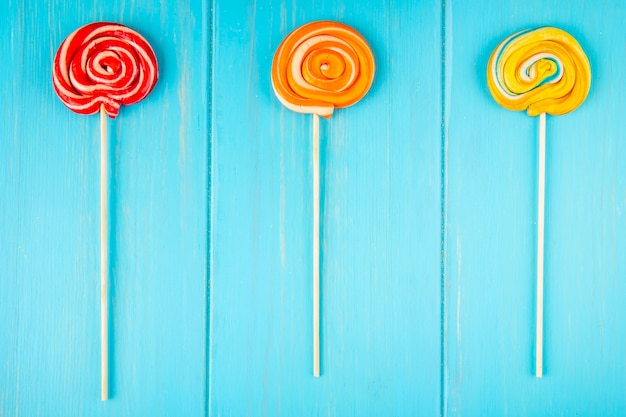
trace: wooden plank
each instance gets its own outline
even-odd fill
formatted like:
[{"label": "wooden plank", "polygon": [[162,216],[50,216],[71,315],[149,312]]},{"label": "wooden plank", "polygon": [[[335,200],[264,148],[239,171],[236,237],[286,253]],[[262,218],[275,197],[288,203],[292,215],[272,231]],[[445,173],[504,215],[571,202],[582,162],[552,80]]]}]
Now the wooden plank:
[{"label": "wooden plank", "polygon": [[[208,157],[207,64],[209,10],[203,2],[165,2],[157,7],[153,2],[139,0],[80,2],[1,2],[0,7],[0,80],[2,135],[0,139],[0,308],[0,416],[60,416],[81,415],[140,416],[203,415],[205,411],[205,363]],[[100,402],[99,167],[99,116],[80,116],[65,108],[52,89],[51,76],[53,55],[64,38],[79,26],[98,19],[120,22],[140,31],[153,45],[160,63],[160,81],[146,101],[122,109],[118,118],[109,122],[110,158],[110,310],[109,373],[111,401]]]},{"label": "wooden plank", "polygon": [[[624,205],[626,201],[626,149],[623,145],[623,116],[626,106],[621,94],[626,90],[624,46],[626,42],[626,8],[623,1],[574,2],[552,1],[482,1],[474,2],[447,2],[447,86],[449,133],[449,149],[447,247],[447,296],[446,415],[471,416],[626,415],[626,333],[626,306],[622,299],[626,289],[626,246]],[[547,117],[544,336],[544,379],[534,378],[536,224],[537,208],[537,119],[502,109],[490,96],[485,80],[488,57],[500,41],[518,30],[541,26],[558,26],[577,38],[590,59],[593,77],[589,97],[577,111],[561,117]]]},{"label": "wooden plank", "polygon": [[[432,1],[366,3],[346,0],[326,3],[295,2],[215,2],[213,118],[211,340],[210,413],[217,416],[264,415],[373,415],[438,415],[440,404],[440,273],[441,83],[440,3]],[[321,120],[321,295],[322,327],[321,378],[312,377],[311,213],[312,209],[311,116],[291,113],[274,96],[270,81],[271,57],[288,32],[307,22],[322,19],[338,20],[355,28],[369,41],[378,65],[375,81],[369,93],[355,106],[337,111],[330,120]]]}]

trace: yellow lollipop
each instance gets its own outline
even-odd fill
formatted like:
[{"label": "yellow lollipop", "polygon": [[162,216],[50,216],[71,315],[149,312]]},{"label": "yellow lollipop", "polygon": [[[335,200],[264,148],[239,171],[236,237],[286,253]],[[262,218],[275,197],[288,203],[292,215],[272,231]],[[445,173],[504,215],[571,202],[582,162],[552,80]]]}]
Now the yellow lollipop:
[{"label": "yellow lollipop", "polygon": [[556,115],[566,114],[576,109],[586,98],[590,87],[591,77],[590,64],[579,43],[569,33],[557,28],[545,27],[534,30],[525,30],[512,35],[501,42],[491,55],[488,66],[488,85],[491,93],[496,101],[506,109],[518,111],[527,110],[528,116],[536,116],[545,113]]},{"label": "yellow lollipop", "polygon": [[534,30],[526,30],[513,34],[500,43],[491,56],[488,64],[487,77],[489,90],[497,103],[510,110],[519,111],[526,110],[529,116],[540,116],[539,133],[537,246],[536,374],[537,378],[542,378],[543,312],[544,214],[545,208],[545,114],[562,115],[570,112],[579,107],[588,95],[591,81],[590,64],[579,43],[568,33],[560,29],[552,27],[545,27]]}]

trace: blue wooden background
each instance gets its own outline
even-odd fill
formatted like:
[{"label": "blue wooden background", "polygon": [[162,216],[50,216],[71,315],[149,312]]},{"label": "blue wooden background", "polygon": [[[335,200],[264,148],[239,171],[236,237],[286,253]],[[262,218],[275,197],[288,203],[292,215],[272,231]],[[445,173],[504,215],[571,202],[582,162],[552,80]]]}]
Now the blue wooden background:
[{"label": "blue wooden background", "polygon": [[[11,0],[0,4],[0,294],[0,416],[215,416],[274,415],[385,416],[626,415],[626,231],[626,150],[623,131],[626,53],[626,4],[621,0],[584,1],[384,1],[369,4],[352,0],[310,2],[174,1],[121,0],[85,2]],[[99,401],[99,118],[74,115],[57,100],[51,85],[51,62],[61,41],[78,26],[96,20],[114,20],[139,30],[152,43],[160,63],[160,82],[146,101],[122,109],[118,119],[109,122],[111,161],[111,401]],[[311,117],[286,111],[273,95],[269,76],[272,57],[281,40],[300,24],[319,19],[337,20],[353,26],[369,41],[377,61],[376,79],[365,99],[321,122],[322,226],[322,378],[312,378],[311,303]],[[593,78],[589,99],[573,114],[548,118],[547,135],[545,377],[534,379],[534,293],[537,119],[502,109],[491,99],[484,79],[489,54],[503,38],[520,29],[545,25],[562,27],[578,39],[591,61]]]}]

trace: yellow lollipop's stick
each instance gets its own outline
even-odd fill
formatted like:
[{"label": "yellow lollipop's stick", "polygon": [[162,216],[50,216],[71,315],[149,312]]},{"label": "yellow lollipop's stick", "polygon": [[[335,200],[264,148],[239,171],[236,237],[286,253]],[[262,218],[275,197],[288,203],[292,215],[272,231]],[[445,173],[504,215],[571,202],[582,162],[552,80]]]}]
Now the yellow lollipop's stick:
[{"label": "yellow lollipop's stick", "polygon": [[540,120],[539,126],[538,161],[538,204],[537,227],[537,274],[536,299],[536,377],[541,378],[543,374],[543,308],[544,254],[544,229],[545,207],[545,130],[546,114],[542,112],[539,116]]}]

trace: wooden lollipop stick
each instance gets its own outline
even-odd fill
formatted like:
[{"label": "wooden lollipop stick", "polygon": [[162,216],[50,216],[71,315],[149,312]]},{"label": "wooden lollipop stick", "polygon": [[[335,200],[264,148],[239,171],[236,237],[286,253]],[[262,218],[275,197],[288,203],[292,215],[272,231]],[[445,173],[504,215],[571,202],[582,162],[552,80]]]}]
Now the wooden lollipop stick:
[{"label": "wooden lollipop stick", "polygon": [[538,146],[539,150],[538,165],[538,208],[537,231],[537,283],[536,294],[537,294],[536,307],[536,378],[542,378],[543,372],[543,298],[544,276],[544,228],[545,206],[545,167],[546,141],[545,137],[546,123],[546,114],[542,112],[539,116],[539,141]]},{"label": "wooden lollipop stick", "polygon": [[101,225],[100,229],[101,233],[101,391],[101,400],[105,402],[108,398],[108,296],[107,292],[108,258],[107,212],[107,142],[106,113],[103,104],[100,108],[101,152],[101,182],[100,187],[101,207]]},{"label": "wooden lollipop stick", "polygon": [[319,116],[314,113],[313,126],[313,371],[314,377],[320,377],[320,302],[319,255],[319,227],[320,197],[319,150]]}]

